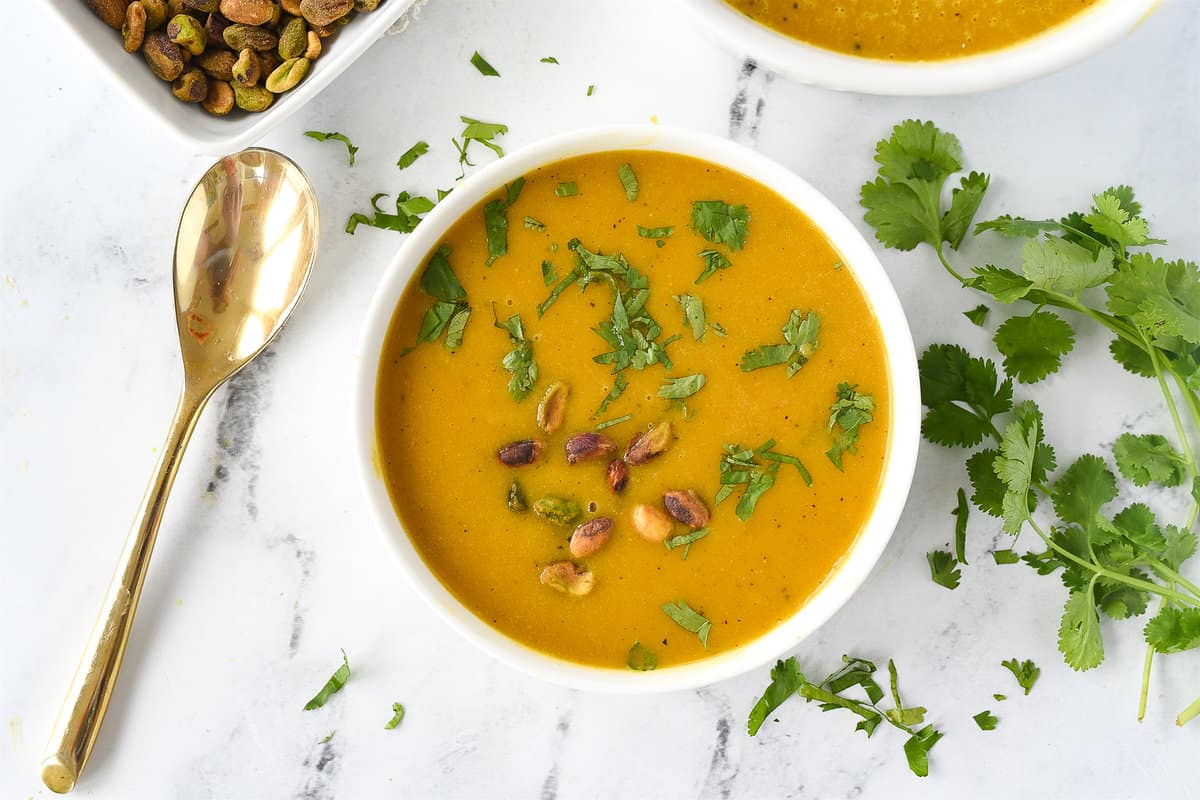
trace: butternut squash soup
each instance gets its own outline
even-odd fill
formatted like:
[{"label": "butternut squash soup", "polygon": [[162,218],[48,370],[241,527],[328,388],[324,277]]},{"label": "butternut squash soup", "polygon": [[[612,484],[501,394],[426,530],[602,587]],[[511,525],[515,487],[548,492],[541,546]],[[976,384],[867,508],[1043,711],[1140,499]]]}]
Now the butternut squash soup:
[{"label": "butternut squash soup", "polygon": [[640,150],[596,153],[553,163],[515,181],[455,222],[407,287],[392,317],[379,365],[376,400],[377,460],[397,513],[423,560],[450,592],[483,621],[528,647],[574,662],[617,669],[678,665],[738,647],[792,616],[834,571],[859,534],[877,499],[889,443],[889,375],[880,328],[852,271],[810,219],[775,192],[727,169],[685,156]]},{"label": "butternut squash soup", "polygon": [[1001,49],[1046,31],[1095,4],[1099,0],[726,0],[730,5],[764,25],[792,37],[826,49],[868,58],[913,61],[947,59]]}]

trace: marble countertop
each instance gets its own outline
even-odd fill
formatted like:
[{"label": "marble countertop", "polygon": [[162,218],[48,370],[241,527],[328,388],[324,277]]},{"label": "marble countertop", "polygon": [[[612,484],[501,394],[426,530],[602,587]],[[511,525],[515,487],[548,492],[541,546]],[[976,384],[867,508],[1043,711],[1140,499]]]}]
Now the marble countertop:
[{"label": "marble countertop", "polygon": [[[897,120],[930,118],[962,138],[969,163],[994,175],[984,214],[1053,215],[1076,207],[1109,183],[1132,183],[1175,256],[1200,254],[1200,2],[1174,0],[1130,36],[1082,64],[1015,88],[959,98],[905,99],[830,93],[755,69],[690,26],[673,3],[628,1],[433,0],[403,33],[385,38],[262,144],[292,154],[314,180],[323,210],[323,238],[318,268],[294,320],[268,354],[217,395],[200,425],[176,484],[108,720],[77,795],[88,798],[482,798],[1197,797],[1194,768],[1200,727],[1175,728],[1175,713],[1200,693],[1196,656],[1171,657],[1156,666],[1147,721],[1134,719],[1143,649],[1137,624],[1107,627],[1105,665],[1083,676],[1069,671],[1055,650],[1062,586],[1019,567],[996,568],[984,554],[1002,534],[976,514],[962,586],[952,594],[930,582],[924,554],[951,538],[953,493],[963,480],[960,454],[924,445],[907,511],[869,582],[796,655],[812,673],[829,670],[843,651],[899,663],[905,691],[946,734],[933,752],[930,779],[910,775],[894,730],[865,739],[847,721],[792,700],[754,740],[744,734],[745,715],[767,680],[767,668],[700,690],[653,697],[596,696],[545,685],[490,660],[445,627],[403,583],[368,516],[351,466],[350,389],[360,322],[378,278],[403,238],[392,232],[342,233],[343,221],[375,192],[444,187],[456,174],[450,142],[461,114],[508,123],[507,148],[582,126],[653,119],[728,136],[762,151],[811,181],[860,224],[856,189],[872,172],[871,147]],[[135,113],[41,8],[31,9],[29,29],[0,29],[0,62],[7,112],[0,139],[8,158],[0,199],[0,560],[0,713],[9,730],[0,747],[0,797],[49,797],[36,777],[42,747],[167,426],[180,381],[169,278],[174,227],[182,200],[212,157],[191,153]],[[1086,328],[1065,371],[1025,394],[1041,401],[1062,459],[1109,445],[1122,430],[1165,431],[1169,424],[1153,385],[1119,372],[1096,331]],[[880,254],[907,310],[918,347],[947,338],[990,353],[988,336],[957,313],[975,304],[921,252]],[[344,647],[355,669],[351,685],[319,712],[299,709],[337,664]],[[1031,696],[1022,697],[1001,659],[1034,658],[1043,672]],[[346,131],[362,149],[351,170],[340,147],[303,138],[306,129]],[[417,138],[433,143],[431,154],[400,175],[393,162]],[[479,48],[504,78],[483,80],[467,60]],[[979,732],[970,716],[989,707],[1002,719],[995,732]],[[397,699],[409,710],[398,730],[382,730]]]}]

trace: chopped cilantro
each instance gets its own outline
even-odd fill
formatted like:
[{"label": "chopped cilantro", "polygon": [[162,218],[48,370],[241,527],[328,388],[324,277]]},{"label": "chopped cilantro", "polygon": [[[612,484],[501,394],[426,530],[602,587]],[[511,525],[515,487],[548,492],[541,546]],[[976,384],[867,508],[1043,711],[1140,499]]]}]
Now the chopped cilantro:
[{"label": "chopped cilantro", "polygon": [[957,493],[957,504],[951,513],[955,518],[955,559],[962,564],[968,564],[965,555],[965,546],[969,508],[964,490],[960,488]]},{"label": "chopped cilantro", "polygon": [[500,77],[500,73],[476,50],[470,60],[470,61],[482,75],[489,76]]},{"label": "chopped cilantro", "polygon": [[629,163],[624,163],[618,169],[618,176],[625,191],[626,199],[631,202],[637,200],[639,193],[639,183],[632,167]]},{"label": "chopped cilantro", "polygon": [[594,430],[599,431],[628,421],[632,419],[633,414],[628,414],[598,423],[594,426]]},{"label": "chopped cilantro", "polygon": [[696,296],[688,294],[673,295],[674,300],[679,304],[684,314],[684,321],[689,327],[695,340],[700,342],[707,331],[710,327],[716,335],[723,337],[727,335],[726,330],[717,322],[707,322],[706,311],[702,299]]},{"label": "chopped cilantro", "polygon": [[484,207],[485,230],[489,256],[486,263],[489,267],[498,258],[508,253],[508,232],[509,226],[507,212],[518,199],[525,182],[524,176],[519,178],[504,187],[504,196],[490,201]]},{"label": "chopped cilantro", "polygon": [[586,96],[591,97],[594,93],[596,85],[592,84],[587,87]]},{"label": "chopped cilantro", "polygon": [[629,669],[637,671],[651,671],[657,668],[657,657],[655,653],[641,644],[640,641],[635,641],[628,653],[626,662]]},{"label": "chopped cilantro", "polygon": [[336,730],[331,730],[328,734],[319,740],[318,739],[318,744],[325,744],[331,741],[335,737]]},{"label": "chopped cilantro", "polygon": [[637,224],[636,228],[639,236],[643,238],[660,239],[669,238],[673,235],[674,226],[667,226],[652,228],[648,228]]},{"label": "chopped cilantro", "polygon": [[428,152],[429,146],[425,141],[419,141],[403,153],[396,163],[397,167],[402,170],[407,168],[417,161],[423,155]]},{"label": "chopped cilantro", "polygon": [[556,57],[551,56],[547,57],[540,58],[540,63],[545,63],[558,65],[559,63]]},{"label": "chopped cilantro", "polygon": [[958,587],[961,575],[953,555],[946,551],[937,550],[927,553],[927,560],[930,568],[931,578],[935,583],[952,590]]},{"label": "chopped cilantro", "polygon": [[719,463],[720,487],[714,498],[714,505],[718,505],[733,493],[736,486],[746,486],[735,513],[744,522],[751,516],[763,495],[774,485],[780,465],[786,463],[795,467],[807,485],[812,486],[812,476],[797,457],[774,452],[775,440],[771,439],[754,449],[744,449],[738,444],[725,444],[725,454]]},{"label": "chopped cilantro", "polygon": [[608,405],[620,398],[628,386],[627,380],[621,373],[615,375],[613,385],[602,401],[595,414],[604,413],[607,409]]},{"label": "chopped cilantro", "polygon": [[713,275],[719,270],[727,269],[733,265],[727,257],[718,251],[713,249],[704,249],[697,254],[702,258],[704,264],[704,268],[694,283],[698,285]]},{"label": "chopped cilantro", "polygon": [[993,715],[989,709],[976,714],[972,717],[980,729],[984,731],[990,731],[995,729],[998,723],[998,718]]},{"label": "chopped cilantro", "polygon": [[992,554],[995,564],[1000,565],[1005,565],[1019,563],[1020,559],[1016,552],[1011,549],[994,550]]},{"label": "chopped cilantro", "polygon": [[465,167],[475,165],[469,158],[470,145],[476,142],[491,150],[498,157],[504,156],[504,149],[494,141],[499,136],[507,134],[508,130],[506,125],[495,123],[488,123],[461,115],[460,119],[465,127],[460,135],[462,142],[452,138],[452,142],[459,154],[460,178],[465,174]]},{"label": "chopped cilantro", "polygon": [[678,600],[661,605],[662,611],[682,628],[697,635],[702,645],[707,649],[707,640],[713,624],[702,615],[694,610],[683,600]]},{"label": "chopped cilantro", "polygon": [[557,184],[555,191],[556,196],[561,197],[569,197],[579,195],[578,185],[573,181],[568,182],[561,182]]},{"label": "chopped cilantro", "polygon": [[348,154],[349,166],[354,166],[356,154],[359,148],[353,145],[348,137],[342,133],[332,132],[306,131],[304,135],[308,137],[322,142],[327,141],[337,141],[341,142],[346,146]]},{"label": "chopped cilantro", "polygon": [[539,373],[538,367],[533,355],[532,345],[527,339],[519,314],[515,314],[502,322],[497,318],[493,303],[494,326],[506,332],[514,348],[502,358],[502,365],[510,374],[508,389],[514,400],[521,401],[529,394],[537,380]]},{"label": "chopped cilantro", "polygon": [[534,218],[526,215],[523,220],[523,224],[527,229],[539,232],[545,231],[545,224]]},{"label": "chopped cilantro", "polygon": [[448,245],[441,244],[431,257],[421,275],[420,284],[422,291],[436,299],[423,318],[415,344],[436,341],[445,333],[445,348],[454,353],[461,345],[466,325],[472,311],[467,302],[465,290],[455,276],[449,261],[451,250]]},{"label": "chopped cilantro", "polygon": [[981,304],[970,310],[963,312],[963,315],[971,322],[977,326],[983,326],[989,314],[990,310],[986,305]]},{"label": "chopped cilantro", "polygon": [[384,728],[388,730],[395,729],[403,719],[405,715],[405,707],[399,702],[392,703],[393,717],[385,724]]},{"label": "chopped cilantro", "polygon": [[543,260],[541,265],[543,281],[546,286],[552,286],[557,280],[557,273],[553,264],[547,260]]},{"label": "chopped cilantro", "polygon": [[786,364],[789,378],[793,377],[810,359],[818,346],[818,338],[820,327],[820,318],[814,310],[803,314],[799,309],[792,309],[788,320],[781,329],[785,341],[781,344],[764,345],[745,352],[739,364],[742,371],[747,372],[771,366]]},{"label": "chopped cilantro", "polygon": [[666,399],[679,400],[685,399],[694,395],[704,387],[707,381],[706,377],[702,374],[693,374],[677,378],[668,378],[660,387],[657,393],[658,397]]},{"label": "chopped cilantro", "polygon": [[707,527],[704,527],[673,536],[664,541],[664,545],[668,551],[681,547],[685,548],[680,559],[685,561],[690,553],[691,545],[707,536],[710,531]]},{"label": "chopped cilantro", "polygon": [[1040,674],[1040,670],[1032,660],[1020,661],[1014,658],[1002,662],[1002,666],[1011,672],[1026,695],[1030,693]]},{"label": "chopped cilantro", "polygon": [[751,216],[745,205],[731,205],[719,200],[707,201],[694,201],[692,205],[692,226],[700,235],[713,244],[724,245],[731,250],[740,250],[744,248],[748,231],[748,224]]},{"label": "chopped cilantro", "polygon": [[340,691],[352,675],[345,652],[342,649],[343,663],[335,671],[315,696],[306,703],[304,710],[312,710],[322,707],[332,695]]},{"label": "chopped cilantro", "polygon": [[859,393],[856,388],[846,383],[840,383],[837,389],[837,398],[831,407],[829,430],[834,433],[834,443],[826,453],[830,461],[841,471],[843,467],[843,454],[847,452],[855,453],[857,449],[857,439],[860,426],[872,422],[875,403],[872,396]]},{"label": "chopped cilantro", "polygon": [[389,214],[378,206],[379,198],[387,197],[386,193],[378,193],[371,198],[373,212],[371,216],[356,212],[351,215],[345,228],[346,233],[353,235],[360,224],[381,229],[407,233],[412,232],[421,221],[423,215],[433,209],[435,204],[427,198],[422,196],[413,197],[407,192],[400,192],[396,199],[396,214]]}]

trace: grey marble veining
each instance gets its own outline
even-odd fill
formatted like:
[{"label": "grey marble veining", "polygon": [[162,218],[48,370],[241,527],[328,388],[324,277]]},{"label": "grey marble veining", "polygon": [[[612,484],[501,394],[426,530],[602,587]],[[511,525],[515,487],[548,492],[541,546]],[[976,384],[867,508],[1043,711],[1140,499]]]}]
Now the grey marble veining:
[{"label": "grey marble veining", "polygon": [[[377,191],[432,191],[452,184],[459,114],[508,123],[507,148],[587,125],[655,119],[731,137],[760,150],[811,181],[867,231],[856,204],[876,140],[903,117],[930,118],[961,137],[970,166],[994,175],[983,214],[1058,215],[1111,183],[1132,183],[1173,256],[1200,254],[1200,2],[1173,0],[1129,37],[1082,64],[1018,87],[958,98],[902,99],[831,93],[775,76],[691,28],[673,3],[506,0],[431,0],[402,32],[386,38],[263,143],[295,156],[317,186],[323,218],[320,263],[295,318],[267,355],[214,397],[177,480],[112,710],[78,797],[197,800],[402,798],[827,798],[1192,797],[1198,728],[1176,729],[1173,715],[1200,692],[1194,655],[1156,663],[1147,721],[1134,721],[1143,650],[1136,625],[1106,625],[1106,664],[1085,676],[1070,672],[1054,649],[1062,587],[1021,567],[995,568],[985,554],[1007,538],[976,514],[962,584],[952,595],[929,581],[924,553],[951,540],[953,491],[964,482],[961,454],[924,444],[910,501],[894,538],[867,584],[795,654],[815,674],[832,668],[843,651],[899,663],[904,692],[947,734],[932,753],[933,775],[922,782],[907,773],[899,736],[853,734],[851,721],[790,701],[753,740],[744,734],[745,715],[766,682],[766,668],[701,690],[654,697],[603,697],[544,685],[490,661],[447,629],[402,582],[363,507],[352,469],[349,405],[360,320],[378,279],[402,238],[387,231],[342,232],[344,221]],[[27,29],[0,28],[0,67],[9,113],[0,133],[8,157],[0,199],[0,561],[0,710],[9,732],[0,749],[0,797],[42,797],[35,764],[167,424],[180,380],[171,309],[170,256],[178,207],[207,163],[137,117],[35,3]],[[1064,372],[1018,394],[1040,402],[1061,460],[1108,447],[1121,431],[1162,432],[1170,425],[1153,386],[1113,366],[1103,336],[1084,326]],[[905,306],[919,347],[948,339],[990,354],[990,335],[958,315],[978,302],[948,281],[926,251],[880,254]],[[355,670],[351,685],[318,712],[300,709],[338,663],[344,646]],[[1033,695],[1022,697],[1000,660],[1033,657],[1044,670]],[[340,148],[303,138],[306,129],[346,131],[362,149],[352,170]],[[981,238],[958,256],[964,265],[1013,258],[1005,243]],[[431,153],[400,174],[393,163],[418,138],[432,143]],[[478,48],[505,77],[484,80],[467,61]],[[970,716],[987,707],[1001,718],[997,731],[980,733]],[[1165,513],[1182,514],[1183,498],[1167,491],[1149,497]],[[399,729],[382,730],[395,700],[409,709]]]}]

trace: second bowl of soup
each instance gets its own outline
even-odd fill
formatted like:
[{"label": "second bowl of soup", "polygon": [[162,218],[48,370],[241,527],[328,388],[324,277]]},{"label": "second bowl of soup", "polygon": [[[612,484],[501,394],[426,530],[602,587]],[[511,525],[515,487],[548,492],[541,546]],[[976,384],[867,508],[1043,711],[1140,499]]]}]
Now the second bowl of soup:
[{"label": "second bowl of soup", "polygon": [[871,250],[844,216],[802,180],[751,151],[723,140],[677,130],[641,126],[571,134],[511,154],[462,182],[420,225],[390,267],[368,315],[358,387],[357,436],[369,502],[409,581],[456,628],[492,654],[539,677],[581,688],[638,691],[677,689],[726,678],[778,656],[828,618],[863,580],[890,537],[906,497],[916,453],[919,401],[913,345],[895,294]]},{"label": "second bowl of soup", "polygon": [[1087,56],[1137,26],[1162,0],[836,0],[681,0],[690,12],[716,36],[744,56],[804,81],[832,88],[880,94],[927,95],[973,92],[1003,86],[1055,71]]}]

